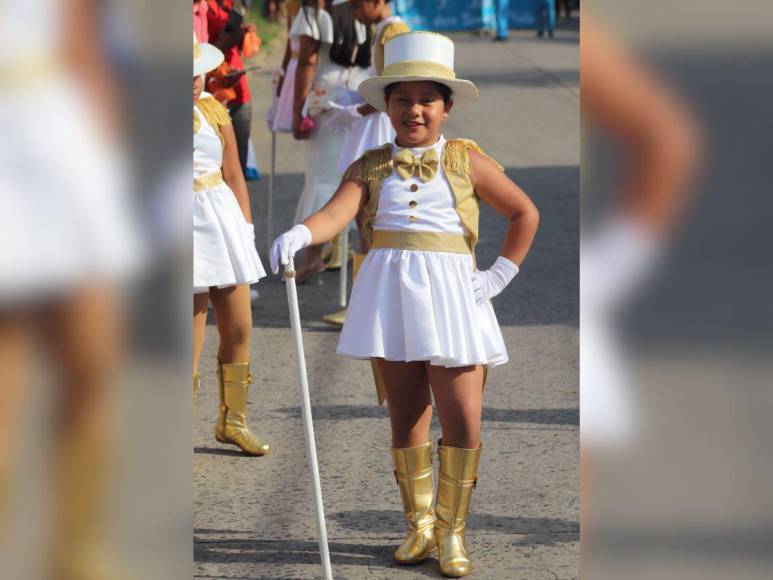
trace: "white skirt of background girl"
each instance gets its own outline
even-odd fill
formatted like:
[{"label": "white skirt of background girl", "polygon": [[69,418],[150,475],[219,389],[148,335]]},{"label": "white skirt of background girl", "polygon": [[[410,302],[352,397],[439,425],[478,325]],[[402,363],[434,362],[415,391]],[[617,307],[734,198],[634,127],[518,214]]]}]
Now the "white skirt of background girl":
[{"label": "white skirt of background girl", "polygon": [[246,221],[234,194],[227,184],[222,183],[217,186],[194,193],[193,204],[193,277],[194,293],[207,292],[211,286],[221,288],[238,285],[251,284],[266,276],[256,249],[254,226]]},{"label": "white skirt of background girl", "polygon": [[[267,121],[269,130],[275,132],[292,132],[293,112],[293,104],[295,88],[295,82],[298,60],[297,58],[291,58],[288,63],[283,79],[282,89],[278,97],[276,93],[276,86],[272,86],[273,92],[272,104],[267,114]],[[294,37],[290,39],[290,47],[292,52],[297,54],[300,46],[300,39]]]}]

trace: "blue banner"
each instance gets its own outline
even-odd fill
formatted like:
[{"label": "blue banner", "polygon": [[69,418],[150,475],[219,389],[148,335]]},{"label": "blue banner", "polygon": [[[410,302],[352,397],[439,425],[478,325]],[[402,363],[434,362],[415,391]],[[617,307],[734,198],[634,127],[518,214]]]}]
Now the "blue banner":
[{"label": "blue banner", "polygon": [[[460,30],[477,30],[491,27],[492,17],[499,2],[495,0],[394,0],[395,12],[403,18],[413,30],[448,31]],[[508,5],[510,28],[537,28],[537,10],[541,0],[509,0]],[[554,0],[549,2],[554,5]]]}]

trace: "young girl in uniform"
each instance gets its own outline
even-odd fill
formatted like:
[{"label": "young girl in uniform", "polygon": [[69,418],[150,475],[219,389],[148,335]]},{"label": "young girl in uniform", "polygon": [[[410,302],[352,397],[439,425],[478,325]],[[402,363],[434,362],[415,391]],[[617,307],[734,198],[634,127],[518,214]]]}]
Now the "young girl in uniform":
[{"label": "young girl in uniform", "polygon": [[[274,272],[302,247],[330,240],[364,208],[368,218],[362,230],[373,243],[353,287],[347,319],[341,333],[338,352],[374,362],[380,401],[387,398],[392,432],[392,456],[409,531],[394,555],[399,563],[420,563],[437,547],[441,573],[454,578],[470,574],[472,567],[463,536],[481,452],[480,429],[485,369],[508,362],[506,348],[490,301],[513,280],[534,239],[539,213],[524,192],[473,141],[444,139],[441,130],[452,109],[477,100],[478,91],[472,82],[456,79],[453,67],[454,45],[446,36],[421,32],[399,35],[385,45],[385,65],[381,75],[364,82],[358,90],[373,107],[387,112],[397,135],[395,142],[366,153],[348,169],[336,194],[324,208],[278,238],[271,249],[271,261]],[[478,236],[479,199],[490,205],[510,222],[500,257],[488,270],[476,270],[474,251]],[[441,426],[439,481],[435,495],[429,432],[433,394]]]},{"label": "young girl in uniform", "polygon": [[193,324],[194,406],[199,384],[198,365],[205,333],[208,305],[212,301],[220,340],[218,355],[219,411],[214,435],[218,442],[236,445],[247,454],[259,456],[269,453],[269,445],[249,430],[246,417],[248,387],[252,379],[249,369],[249,343],[252,321],[249,286],[265,276],[255,245],[248,192],[241,168],[233,127],[227,110],[210,95],[202,91],[202,76],[222,63],[223,54],[214,46],[194,40],[193,112],[194,169],[193,184],[194,315]]},{"label": "young girl in uniform", "polygon": [[[338,169],[343,174],[349,166],[363,155],[366,151],[394,141],[396,134],[387,114],[376,109],[360,97],[357,102],[344,109],[352,118],[338,162]],[[372,77],[380,75],[384,64],[384,45],[393,37],[410,31],[407,25],[399,16],[393,15],[390,6],[390,0],[350,0],[352,11],[359,22],[375,28],[371,46],[371,65],[367,73]],[[352,272],[354,280],[369,249],[368,241],[360,235],[360,253],[354,254]],[[344,324],[347,309],[323,316],[323,321],[336,325]],[[362,219],[358,216],[357,225],[362,227]]]},{"label": "young girl in uniform", "polygon": [[[345,128],[329,103],[343,100],[368,77],[367,69],[370,59],[367,30],[355,20],[347,0],[304,0],[304,4],[294,21],[289,36],[299,40],[299,52],[293,106],[293,133],[296,139],[307,140],[305,151],[306,160],[305,185],[296,210],[295,223],[299,223],[323,207],[335,193],[343,172],[338,170],[337,163],[345,135]],[[298,283],[303,282],[308,277],[324,270],[325,266],[321,256],[323,246],[315,244],[305,252],[303,261],[298,268]],[[313,129],[303,122],[305,117],[313,117]]]}]

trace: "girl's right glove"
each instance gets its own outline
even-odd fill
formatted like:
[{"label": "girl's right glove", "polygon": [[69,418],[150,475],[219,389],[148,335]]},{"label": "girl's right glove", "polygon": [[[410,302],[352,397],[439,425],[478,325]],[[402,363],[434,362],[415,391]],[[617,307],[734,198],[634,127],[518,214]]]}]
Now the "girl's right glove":
[{"label": "girl's right glove", "polygon": [[270,252],[270,263],[271,269],[274,274],[278,274],[280,264],[286,266],[294,256],[296,252],[310,245],[312,238],[310,230],[302,224],[298,224],[277,238],[272,245]]},{"label": "girl's right glove", "polygon": [[502,292],[505,288],[519,272],[519,266],[506,258],[499,256],[492,267],[483,271],[476,271],[472,272],[472,283],[475,297],[477,304],[482,304]]}]

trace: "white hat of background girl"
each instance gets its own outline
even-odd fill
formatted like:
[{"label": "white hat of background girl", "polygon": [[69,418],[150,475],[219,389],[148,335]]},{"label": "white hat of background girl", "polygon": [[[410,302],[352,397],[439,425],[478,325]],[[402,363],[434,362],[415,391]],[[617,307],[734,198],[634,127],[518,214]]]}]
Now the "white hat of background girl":
[{"label": "white hat of background girl", "polygon": [[216,69],[224,60],[224,55],[219,49],[212,45],[207,43],[199,43],[196,38],[194,32],[193,41],[193,76],[196,77]]},{"label": "white hat of background girl", "polygon": [[454,70],[454,43],[447,37],[433,32],[410,32],[393,37],[384,47],[384,67],[382,75],[365,80],[358,86],[358,92],[376,109],[386,111],[384,89],[392,83],[418,81],[435,81],[450,88],[453,95],[454,106],[459,107],[476,101],[479,95],[477,87],[470,81],[456,78]]}]

